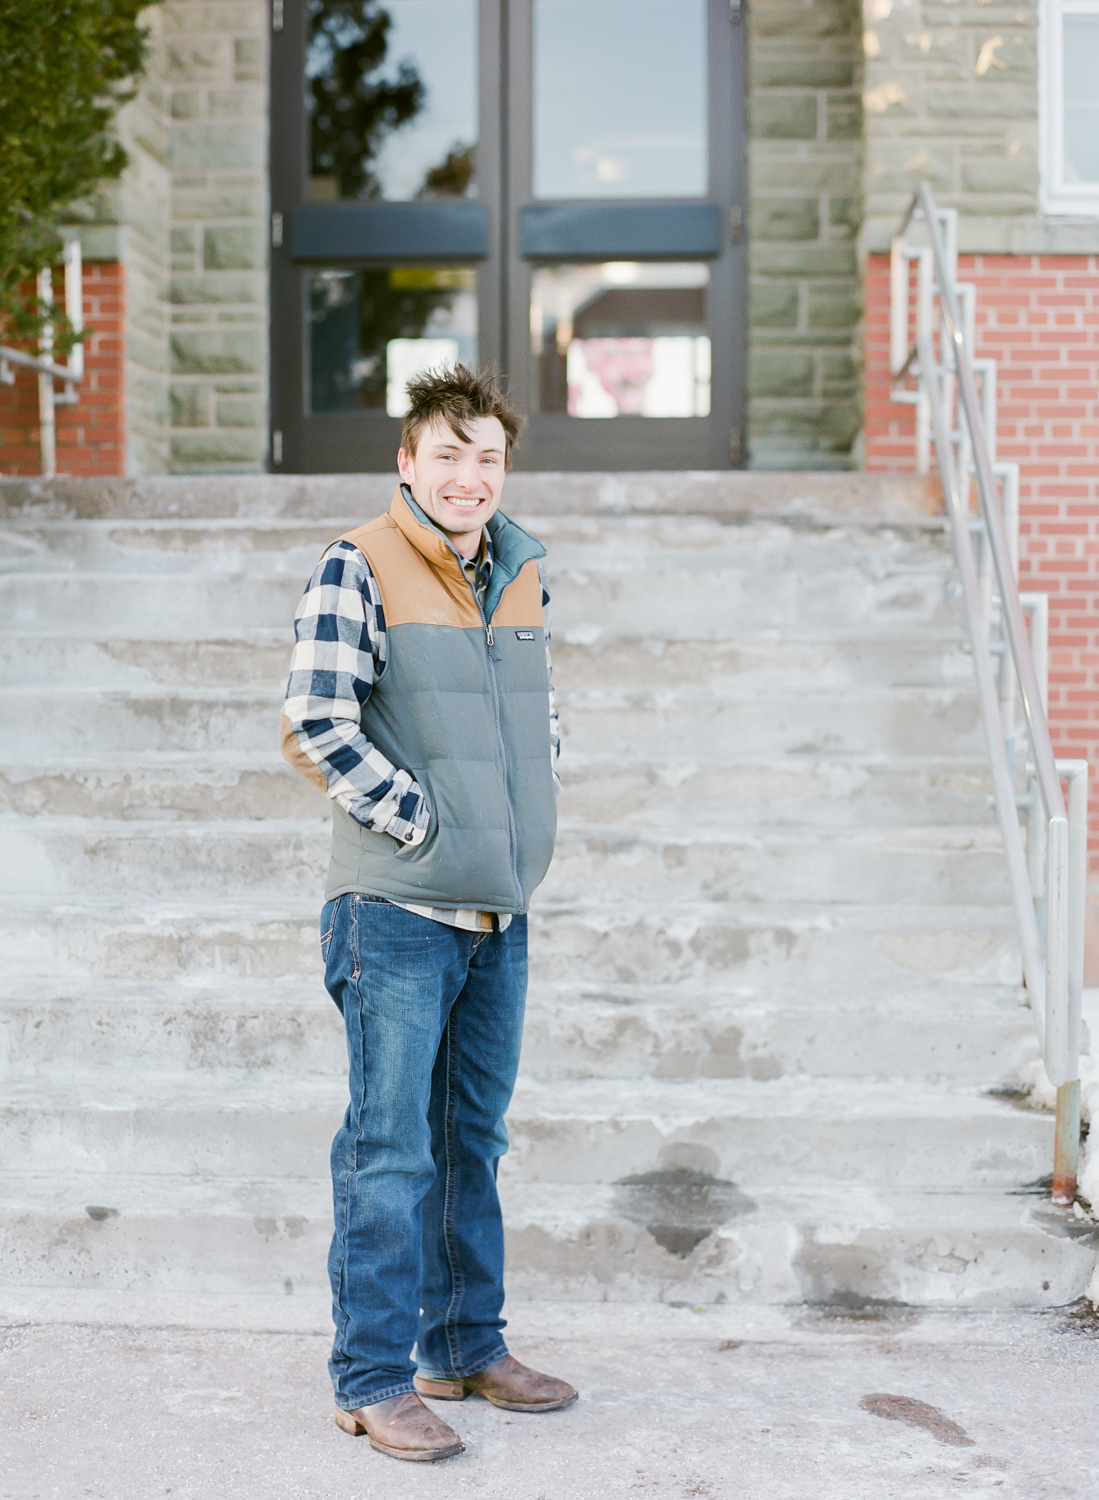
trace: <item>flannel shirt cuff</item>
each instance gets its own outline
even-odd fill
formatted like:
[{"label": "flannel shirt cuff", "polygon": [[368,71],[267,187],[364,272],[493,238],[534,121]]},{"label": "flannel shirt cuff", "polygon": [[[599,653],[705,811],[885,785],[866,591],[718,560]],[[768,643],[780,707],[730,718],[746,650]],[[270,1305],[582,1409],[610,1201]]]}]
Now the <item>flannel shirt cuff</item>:
[{"label": "flannel shirt cuff", "polygon": [[429,812],[421,789],[407,772],[399,771],[394,774],[391,792],[375,804],[364,825],[373,831],[385,833],[404,844],[414,848],[426,839],[429,826]]}]

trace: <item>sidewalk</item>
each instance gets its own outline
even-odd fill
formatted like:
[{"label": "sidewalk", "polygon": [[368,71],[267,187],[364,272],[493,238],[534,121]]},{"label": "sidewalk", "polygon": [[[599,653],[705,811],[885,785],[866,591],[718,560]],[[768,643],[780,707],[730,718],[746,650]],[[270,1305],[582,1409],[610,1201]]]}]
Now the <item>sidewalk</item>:
[{"label": "sidewalk", "polygon": [[[383,1500],[407,1496],[496,1500],[690,1500],[918,1500],[983,1490],[1024,1499],[1086,1500],[1099,1493],[1099,1325],[1090,1311],[1019,1314],[926,1314],[894,1307],[862,1312],[519,1303],[512,1311],[509,1337],[517,1356],[576,1382],[582,1401],[567,1411],[533,1417],[499,1411],[478,1399],[440,1407],[467,1441],[464,1456],[435,1466],[397,1464],[338,1431],[331,1418],[325,1362],[329,1340],[318,1303],[279,1318],[257,1304],[235,1320],[252,1328],[184,1328],[166,1302],[132,1299],[129,1324],[54,1320],[48,1305],[33,1320],[8,1296],[0,1336],[4,1420],[0,1446],[0,1498],[14,1500]],[[212,1324],[228,1319],[209,1298],[190,1313]]]}]

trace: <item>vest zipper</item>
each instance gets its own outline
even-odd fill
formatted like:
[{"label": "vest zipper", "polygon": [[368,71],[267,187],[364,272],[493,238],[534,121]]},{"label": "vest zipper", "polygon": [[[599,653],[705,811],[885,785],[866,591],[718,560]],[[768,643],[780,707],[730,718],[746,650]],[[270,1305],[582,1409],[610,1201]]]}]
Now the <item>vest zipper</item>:
[{"label": "vest zipper", "polygon": [[[506,751],[503,734],[499,692],[495,665],[493,628],[484,611],[474,583],[467,578],[475,603],[484,625],[486,642],[486,656],[488,662],[495,728],[504,782],[505,802],[508,817],[511,872],[519,907],[523,907],[523,893],[517,866],[517,838],[515,818],[511,800]],[[462,568],[463,577],[467,576]]]}]

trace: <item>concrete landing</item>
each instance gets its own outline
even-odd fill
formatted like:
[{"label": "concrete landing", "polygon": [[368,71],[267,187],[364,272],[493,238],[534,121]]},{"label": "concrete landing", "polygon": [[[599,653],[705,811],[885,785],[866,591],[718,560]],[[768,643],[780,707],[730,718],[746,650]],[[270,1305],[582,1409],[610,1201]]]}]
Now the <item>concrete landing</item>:
[{"label": "concrete landing", "polygon": [[397,1464],[338,1431],[331,1419],[325,1334],[40,1323],[0,1325],[0,1367],[6,1418],[0,1442],[0,1500],[256,1500],[386,1500],[407,1495],[492,1500],[678,1500],[926,1500],[984,1491],[1021,1500],[1079,1500],[1098,1491],[1099,1452],[1093,1405],[1099,1346],[1094,1315],[1075,1309],[1000,1315],[923,1314],[903,1307],[767,1309],[614,1308],[557,1304],[518,1308],[508,1334],[518,1356],[576,1382],[582,1399],[571,1409],[534,1418],[497,1410],[480,1400],[437,1406],[466,1439],[464,1455],[436,1466]]}]

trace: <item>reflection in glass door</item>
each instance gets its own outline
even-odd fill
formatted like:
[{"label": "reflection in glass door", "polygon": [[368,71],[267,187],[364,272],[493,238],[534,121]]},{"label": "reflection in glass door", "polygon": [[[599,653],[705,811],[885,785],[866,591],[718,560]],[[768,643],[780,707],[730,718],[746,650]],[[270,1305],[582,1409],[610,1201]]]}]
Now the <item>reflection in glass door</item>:
[{"label": "reflection in glass door", "polygon": [[304,73],[309,157],[307,196],[313,202],[379,200],[399,201],[475,196],[475,160],[477,124],[476,0],[386,0],[382,3],[343,3],[339,0],[308,0]]},{"label": "reflection in glass door", "polygon": [[708,149],[707,8],[704,0],[533,0],[532,51],[532,195],[538,199],[705,198],[708,188]]},{"label": "reflection in glass door", "polygon": [[275,467],[294,470],[391,468],[409,379],[424,369],[461,360],[501,367],[529,421],[517,462],[536,468],[713,468],[739,463],[743,262],[738,237],[742,150],[740,26],[726,0],[284,0],[284,28],[272,48],[272,397]]},{"label": "reflection in glass door", "polygon": [[[739,463],[743,333],[743,259],[738,233],[741,195],[740,28],[727,0],[530,0],[512,27],[510,63],[511,152],[507,170],[517,223],[509,246],[510,374],[531,417],[519,461],[532,468],[714,468]],[[520,337],[530,342],[525,359],[519,351]]]},{"label": "reflection in glass door", "polygon": [[[296,471],[386,469],[394,464],[407,381],[429,367],[483,359],[480,342],[489,236],[478,150],[483,93],[481,59],[484,25],[499,20],[475,0],[286,0],[272,47],[272,466]],[[491,191],[494,180],[491,150],[486,178]]]}]

